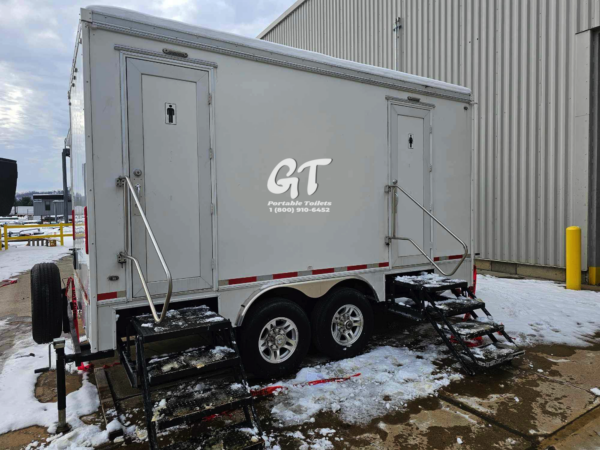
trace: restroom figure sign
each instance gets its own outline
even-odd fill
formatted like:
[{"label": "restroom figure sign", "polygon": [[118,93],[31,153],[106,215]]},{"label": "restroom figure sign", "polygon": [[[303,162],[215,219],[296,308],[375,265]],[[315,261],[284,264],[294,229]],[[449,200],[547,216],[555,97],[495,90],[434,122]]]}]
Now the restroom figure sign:
[{"label": "restroom figure sign", "polygon": [[172,103],[169,102],[165,103],[165,120],[166,124],[171,125],[176,125],[177,123],[177,107],[175,103]]}]

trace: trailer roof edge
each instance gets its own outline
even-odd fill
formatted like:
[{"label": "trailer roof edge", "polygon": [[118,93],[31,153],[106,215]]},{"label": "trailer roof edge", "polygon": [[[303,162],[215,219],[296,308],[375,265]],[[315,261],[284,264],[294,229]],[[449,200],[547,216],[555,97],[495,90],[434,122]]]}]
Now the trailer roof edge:
[{"label": "trailer roof edge", "polygon": [[465,102],[471,102],[471,90],[468,88],[428,78],[340,59],[325,55],[256,39],[200,27],[176,21],[156,17],[117,7],[90,6],[91,26],[116,32],[144,37],[151,39],[257,61],[331,76],[371,84],[432,96],[445,98]]}]

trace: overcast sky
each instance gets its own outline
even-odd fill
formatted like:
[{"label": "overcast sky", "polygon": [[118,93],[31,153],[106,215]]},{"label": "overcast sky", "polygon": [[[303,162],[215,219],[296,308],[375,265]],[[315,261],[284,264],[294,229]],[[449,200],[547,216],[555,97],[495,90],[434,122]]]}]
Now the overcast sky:
[{"label": "overcast sky", "polygon": [[113,5],[206,27],[254,37],[290,6],[295,0],[115,0],[111,1],[93,0],[0,0],[0,157],[18,160],[19,175],[17,191],[62,189],[61,153],[69,124],[67,95],[69,76],[80,9],[90,4]]}]

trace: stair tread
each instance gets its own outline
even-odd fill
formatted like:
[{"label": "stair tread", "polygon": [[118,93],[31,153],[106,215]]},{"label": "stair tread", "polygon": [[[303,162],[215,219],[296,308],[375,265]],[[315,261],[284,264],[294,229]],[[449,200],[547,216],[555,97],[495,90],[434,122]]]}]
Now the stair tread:
[{"label": "stair tread", "polygon": [[399,276],[395,278],[395,284],[400,287],[405,289],[430,292],[441,292],[446,290],[466,288],[468,287],[468,283],[466,281],[458,279],[452,279],[429,273],[425,273],[417,276]]},{"label": "stair tread", "polygon": [[471,339],[499,331],[504,331],[504,325],[490,321],[478,320],[474,320],[470,321],[452,323],[452,325],[458,335],[464,339]]},{"label": "stair tread", "polygon": [[[467,313],[471,311],[485,307],[485,303],[483,301],[466,297],[453,298],[455,299],[450,298],[442,299],[434,301],[435,307],[446,317]],[[428,306],[427,308],[428,312],[433,313],[437,312],[433,306]]]},{"label": "stair tread", "polygon": [[152,421],[157,423],[163,429],[196,418],[204,417],[221,412],[225,410],[238,408],[241,402],[251,401],[252,397],[246,383],[240,383],[228,378],[207,380],[195,380],[179,384],[169,389],[158,390],[153,393],[153,397],[157,399],[152,408]]},{"label": "stair tread", "polygon": [[[474,358],[476,363],[485,367],[491,367],[513,359],[524,354],[524,350],[519,349],[516,345],[512,344],[501,343],[491,343],[483,346],[471,348],[470,350]],[[468,361],[473,361],[465,351],[460,353],[462,357],[468,359]]]},{"label": "stair tread", "polygon": [[175,310],[169,310],[161,323],[157,324],[151,314],[140,315],[131,320],[138,333],[144,337],[147,342],[149,338],[165,338],[169,335],[179,335],[184,331],[188,331],[193,332],[202,329],[213,329],[228,325],[230,321],[210,310],[207,306],[203,305],[202,306],[192,307]]},{"label": "stair tread", "polygon": [[150,383],[153,384],[166,381],[193,375],[210,369],[220,367],[224,365],[223,363],[235,363],[238,357],[234,349],[224,346],[204,346],[176,353],[159,355],[152,358],[147,362],[147,367]]},{"label": "stair tread", "polygon": [[213,449],[232,450],[255,449],[264,448],[264,442],[263,438],[257,435],[255,430],[247,428],[239,428],[238,425],[233,427],[224,427],[212,433],[196,436],[184,442],[179,442],[163,448],[163,450],[196,450],[200,448]]}]

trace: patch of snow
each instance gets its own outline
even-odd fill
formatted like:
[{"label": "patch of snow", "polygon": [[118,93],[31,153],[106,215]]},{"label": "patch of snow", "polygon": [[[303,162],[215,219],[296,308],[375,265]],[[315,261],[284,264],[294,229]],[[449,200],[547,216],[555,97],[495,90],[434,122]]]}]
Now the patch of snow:
[{"label": "patch of snow", "polygon": [[484,275],[478,275],[477,295],[486,303],[486,307],[494,314],[498,321],[503,323],[509,335],[519,338],[520,343],[552,343],[579,346],[589,346],[593,341],[591,336],[600,329],[600,293],[589,291],[580,291],[568,290],[562,285],[549,281],[500,278]]},{"label": "patch of snow", "polygon": [[589,390],[595,395],[598,396],[600,396],[600,389],[598,388],[593,388]]},{"label": "patch of snow", "polygon": [[0,281],[8,279],[29,270],[37,263],[50,262],[56,261],[70,254],[69,249],[74,245],[71,236],[64,239],[64,246],[48,247],[36,246],[28,247],[23,244],[13,244],[13,242],[9,242],[9,247],[7,251],[0,251]]},{"label": "patch of snow", "polygon": [[[446,386],[453,380],[459,379],[462,375],[451,373],[448,368],[440,372],[433,362],[441,356],[440,347],[430,346],[425,353],[402,348],[384,346],[359,356],[322,365],[315,376],[315,368],[302,368],[293,381],[275,383],[288,387],[287,391],[271,400],[271,411],[278,425],[285,426],[313,421],[316,414],[323,411],[329,411],[335,413],[344,421],[351,424],[366,423],[374,418],[385,414],[390,410],[396,410],[404,408],[407,401],[433,394],[442,387]],[[309,386],[298,384],[320,378],[346,377],[357,373],[362,375],[340,383],[335,382]]]},{"label": "patch of snow", "polygon": [[109,442],[109,432],[106,430],[102,431],[97,425],[84,425],[76,428],[64,435],[61,435],[49,442],[48,446],[42,445],[39,449],[58,450],[77,450],[94,448],[106,443]]},{"label": "patch of snow", "polygon": [[317,432],[324,436],[328,436],[334,434],[335,432],[335,430],[334,429],[326,428],[321,428],[323,429],[318,429]]},{"label": "patch of snow", "polygon": [[107,426],[106,428],[109,433],[115,432],[123,429],[123,426],[118,419],[113,419]]},{"label": "patch of snow", "polygon": [[460,445],[462,445],[463,442],[461,438],[459,436],[457,439],[457,443]]}]

